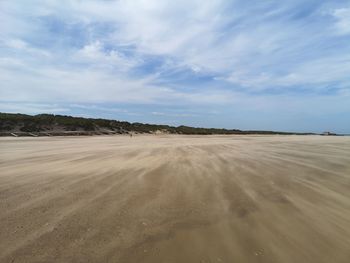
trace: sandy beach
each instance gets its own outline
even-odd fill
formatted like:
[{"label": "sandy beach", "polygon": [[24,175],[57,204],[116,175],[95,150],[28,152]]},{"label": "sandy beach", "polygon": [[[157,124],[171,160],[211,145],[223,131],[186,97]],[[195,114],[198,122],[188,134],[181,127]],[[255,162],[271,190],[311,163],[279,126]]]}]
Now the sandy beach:
[{"label": "sandy beach", "polygon": [[350,263],[350,137],[310,136],[211,136],[138,135],[133,137],[125,136],[7,138],[0,138],[0,262],[121,262],[170,263],[187,262],[210,263],[218,262],[319,263]]}]

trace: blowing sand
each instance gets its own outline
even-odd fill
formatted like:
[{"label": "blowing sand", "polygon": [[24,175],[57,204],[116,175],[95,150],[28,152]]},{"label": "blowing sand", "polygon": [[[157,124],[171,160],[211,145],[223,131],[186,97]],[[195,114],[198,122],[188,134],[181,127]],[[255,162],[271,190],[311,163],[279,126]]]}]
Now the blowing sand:
[{"label": "blowing sand", "polygon": [[0,138],[0,262],[130,262],[134,263],[181,262],[252,262],[331,263],[350,262],[350,137],[289,136],[136,136],[132,138],[124,136],[103,137],[53,138]]}]

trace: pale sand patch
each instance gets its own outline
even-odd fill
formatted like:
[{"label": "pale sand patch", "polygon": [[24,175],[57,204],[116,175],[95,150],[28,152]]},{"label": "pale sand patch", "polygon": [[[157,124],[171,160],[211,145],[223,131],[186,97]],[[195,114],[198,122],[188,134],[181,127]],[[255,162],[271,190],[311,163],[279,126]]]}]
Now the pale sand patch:
[{"label": "pale sand patch", "polygon": [[23,138],[0,138],[0,262],[213,262],[306,262],[311,263],[350,262],[350,137],[292,136],[177,136],[156,135],[147,136],[140,135],[131,138],[126,136]]}]

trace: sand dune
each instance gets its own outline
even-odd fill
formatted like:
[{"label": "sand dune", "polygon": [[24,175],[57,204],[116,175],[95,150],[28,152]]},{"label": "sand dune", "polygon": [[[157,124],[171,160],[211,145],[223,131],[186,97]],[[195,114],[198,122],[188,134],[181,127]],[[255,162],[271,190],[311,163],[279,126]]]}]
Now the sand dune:
[{"label": "sand dune", "polygon": [[309,263],[350,262],[350,137],[292,136],[140,136],[131,138],[126,136],[63,138],[0,138],[0,262],[204,262],[272,262]]}]

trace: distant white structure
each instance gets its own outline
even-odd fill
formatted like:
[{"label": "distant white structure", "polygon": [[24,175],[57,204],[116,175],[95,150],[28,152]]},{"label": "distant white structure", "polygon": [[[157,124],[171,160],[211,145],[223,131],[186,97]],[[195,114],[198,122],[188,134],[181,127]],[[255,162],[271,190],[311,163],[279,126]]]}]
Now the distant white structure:
[{"label": "distant white structure", "polygon": [[329,136],[335,135],[337,134],[327,131],[324,132],[320,135]]}]

